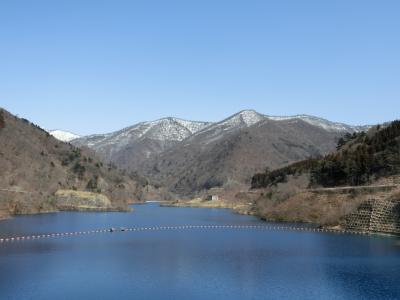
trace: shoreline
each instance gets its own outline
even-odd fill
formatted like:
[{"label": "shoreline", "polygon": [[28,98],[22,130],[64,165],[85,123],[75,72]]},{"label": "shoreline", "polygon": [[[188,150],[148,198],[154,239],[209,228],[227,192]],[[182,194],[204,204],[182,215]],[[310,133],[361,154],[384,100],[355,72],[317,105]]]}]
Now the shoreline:
[{"label": "shoreline", "polygon": [[143,204],[147,204],[144,202],[135,202],[133,203],[129,203],[126,208],[117,207],[103,208],[99,207],[95,208],[91,207],[77,207],[61,208],[57,208],[53,210],[37,211],[33,211],[13,214],[11,213],[0,215],[0,221],[12,219],[12,218],[20,216],[37,215],[54,213],[67,212],[91,212],[95,213],[106,212],[132,212],[135,210],[129,205]]},{"label": "shoreline", "polygon": [[264,216],[262,216],[253,211],[250,205],[243,204],[235,205],[229,202],[220,200],[206,200],[195,199],[191,200],[183,200],[173,201],[160,205],[166,207],[177,207],[202,208],[229,209],[238,214],[255,216],[256,217],[264,222],[288,224],[292,223],[308,225],[313,225],[317,229],[325,230],[328,232],[349,233],[350,234],[358,233],[362,235],[369,235],[385,237],[400,237],[400,235],[393,233],[373,231],[369,231],[353,230],[347,229],[340,225],[330,226],[324,225],[317,223],[295,220],[297,221],[289,220],[276,220],[268,219]]},{"label": "shoreline", "polygon": [[[265,217],[258,214],[252,209],[251,205],[243,203],[233,203],[221,200],[207,200],[193,199],[191,200],[157,201],[155,200],[129,203],[128,206],[133,205],[141,205],[153,203],[159,203],[160,207],[191,208],[225,209],[228,209],[237,214],[253,216],[264,222],[271,223],[292,224],[294,223],[308,225],[313,225],[313,228],[321,230],[325,230],[328,232],[347,233],[352,234],[357,233],[363,235],[369,235],[385,237],[400,237],[400,235],[394,233],[367,231],[349,230],[339,225],[333,226],[326,226],[316,223],[304,221],[278,220],[270,220]],[[135,210],[129,206],[127,209],[115,208],[99,208],[95,209],[91,208],[61,209],[36,212],[21,213],[21,214],[0,215],[0,221],[11,219],[16,216],[33,215],[64,212],[91,212],[95,213],[100,212],[131,212]]]},{"label": "shoreline", "polygon": [[180,207],[203,208],[213,208],[230,209],[239,214],[246,215],[252,215],[257,216],[252,209],[251,205],[243,203],[233,203],[228,201],[218,200],[209,200],[193,199],[191,200],[182,200],[168,201],[161,204],[159,206],[168,207]]}]

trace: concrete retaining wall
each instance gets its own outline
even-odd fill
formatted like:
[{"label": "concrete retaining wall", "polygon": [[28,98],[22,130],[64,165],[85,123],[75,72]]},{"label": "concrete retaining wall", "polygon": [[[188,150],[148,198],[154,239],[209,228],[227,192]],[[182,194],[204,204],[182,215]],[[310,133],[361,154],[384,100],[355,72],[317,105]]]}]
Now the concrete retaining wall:
[{"label": "concrete retaining wall", "polygon": [[357,211],[347,216],[345,222],[345,228],[348,230],[356,230],[366,232],[376,232],[396,234],[400,234],[400,200],[369,199],[361,204],[358,208]]}]

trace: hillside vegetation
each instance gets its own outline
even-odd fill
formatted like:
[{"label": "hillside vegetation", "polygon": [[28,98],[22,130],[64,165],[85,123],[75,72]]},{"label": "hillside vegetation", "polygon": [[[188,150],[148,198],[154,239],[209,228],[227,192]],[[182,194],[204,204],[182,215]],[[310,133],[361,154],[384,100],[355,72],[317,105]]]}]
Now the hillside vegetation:
[{"label": "hillside vegetation", "polygon": [[16,117],[4,110],[0,109],[0,207],[11,214],[22,213],[30,213],[52,211],[56,209],[55,193],[59,190],[73,190],[88,191],[99,194],[103,194],[109,198],[113,209],[126,209],[129,202],[142,200],[142,188],[147,182],[134,174],[130,175],[126,174],[110,164],[104,164],[91,151],[81,149],[55,139],[47,132],[27,120]]}]

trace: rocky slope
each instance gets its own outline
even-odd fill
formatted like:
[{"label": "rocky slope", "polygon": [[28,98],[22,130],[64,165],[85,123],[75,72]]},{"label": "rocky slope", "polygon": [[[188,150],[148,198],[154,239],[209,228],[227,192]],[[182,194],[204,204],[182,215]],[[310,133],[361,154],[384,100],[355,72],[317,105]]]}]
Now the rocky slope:
[{"label": "rocky slope", "polygon": [[55,194],[57,208],[61,210],[77,210],[82,211],[86,210],[97,211],[107,211],[115,209],[107,196],[97,193],[85,191],[63,190],[58,190]]},{"label": "rocky slope", "polygon": [[90,151],[82,150],[54,138],[50,134],[27,120],[16,117],[0,108],[0,208],[3,216],[7,213],[11,214],[53,211],[57,209],[57,198],[55,194],[58,190],[78,190],[104,194],[109,198],[114,209],[127,209],[127,202],[138,201],[142,198],[142,187],[145,183],[138,177],[129,177],[111,165],[105,165]]}]

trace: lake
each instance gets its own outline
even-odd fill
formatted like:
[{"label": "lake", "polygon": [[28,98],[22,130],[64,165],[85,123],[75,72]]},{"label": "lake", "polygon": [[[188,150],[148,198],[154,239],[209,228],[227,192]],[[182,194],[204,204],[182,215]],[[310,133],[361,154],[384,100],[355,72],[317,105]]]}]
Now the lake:
[{"label": "lake", "polygon": [[[187,230],[124,232],[107,233],[72,237],[13,242],[0,244],[0,299],[38,299],[42,300],[81,299],[174,299],[364,299],[400,299],[400,239],[392,237],[365,236],[325,233],[246,229],[240,230],[234,229],[212,230]],[[44,233],[94,230],[99,228],[168,225],[265,225],[255,217],[239,215],[223,209],[183,208],[160,207],[156,202],[142,205],[135,205],[133,213],[112,212],[108,213],[68,212],[38,215],[22,216],[0,222],[0,237]]]}]

